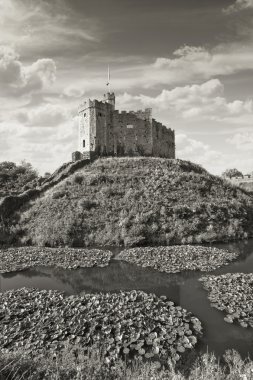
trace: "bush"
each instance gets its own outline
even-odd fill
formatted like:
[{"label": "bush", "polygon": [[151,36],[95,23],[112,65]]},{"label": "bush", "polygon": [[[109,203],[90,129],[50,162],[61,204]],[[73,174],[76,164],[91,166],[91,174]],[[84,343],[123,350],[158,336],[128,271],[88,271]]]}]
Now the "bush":
[{"label": "bush", "polygon": [[77,175],[76,173],[73,177],[73,182],[79,185],[82,184],[84,179],[83,175],[77,173]]},{"label": "bush", "polygon": [[3,197],[13,194],[19,194],[28,189],[36,187],[36,181],[38,178],[38,174],[36,170],[32,166],[32,165],[24,161],[19,165],[14,164],[16,163],[6,161],[0,163],[0,196]]},{"label": "bush", "polygon": [[64,197],[68,195],[68,192],[63,190],[58,190],[54,192],[53,191],[52,198],[53,199],[59,199]]}]

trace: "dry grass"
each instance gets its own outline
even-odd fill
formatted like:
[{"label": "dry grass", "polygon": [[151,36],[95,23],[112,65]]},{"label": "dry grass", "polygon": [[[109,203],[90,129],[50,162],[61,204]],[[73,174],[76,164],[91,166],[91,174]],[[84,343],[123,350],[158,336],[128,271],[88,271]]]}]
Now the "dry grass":
[{"label": "dry grass", "polygon": [[253,378],[253,362],[249,360],[242,360],[239,354],[233,350],[228,350],[224,355],[220,361],[212,354],[204,354],[191,363],[184,367],[180,364],[175,367],[172,363],[167,363],[166,367],[161,367],[159,363],[145,362],[128,362],[125,360],[118,360],[113,366],[109,367],[106,363],[106,359],[100,351],[94,350],[84,354],[80,348],[71,349],[67,348],[64,352],[60,354],[51,356],[47,355],[36,359],[32,359],[21,351],[11,354],[0,355],[0,380],[36,380],[40,379],[51,380],[136,380],[235,380],[249,380]]},{"label": "dry grass", "polygon": [[75,246],[108,245],[157,245],[188,244],[222,240],[230,240],[244,238],[253,234],[253,213],[252,198],[245,192],[220,178],[211,175],[200,167],[189,162],[184,161],[153,158],[123,158],[109,159],[98,160],[72,175],[47,192],[42,198],[36,200],[29,209],[21,214],[21,220],[15,231],[22,236],[21,242],[27,244],[56,246],[61,245]]}]

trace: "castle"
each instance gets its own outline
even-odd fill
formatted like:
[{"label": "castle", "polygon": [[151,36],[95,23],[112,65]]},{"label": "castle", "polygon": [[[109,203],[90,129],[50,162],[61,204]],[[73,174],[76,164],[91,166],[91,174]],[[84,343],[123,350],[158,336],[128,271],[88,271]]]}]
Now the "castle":
[{"label": "castle", "polygon": [[104,97],[104,101],[92,100],[89,99],[81,104],[79,108],[79,149],[71,155],[73,162],[82,159],[93,159],[100,156],[147,156],[171,158],[175,158],[175,136],[174,131],[166,127],[152,118],[152,109],[148,108],[143,111],[140,110],[136,112],[132,111],[128,112],[115,110],[115,96],[113,92],[108,92]]}]

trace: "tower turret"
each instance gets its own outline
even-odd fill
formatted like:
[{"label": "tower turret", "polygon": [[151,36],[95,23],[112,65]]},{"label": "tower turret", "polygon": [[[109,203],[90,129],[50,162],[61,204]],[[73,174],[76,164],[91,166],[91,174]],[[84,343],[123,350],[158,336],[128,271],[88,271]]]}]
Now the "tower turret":
[{"label": "tower turret", "polygon": [[112,108],[115,109],[115,96],[114,92],[108,92],[104,95],[105,99],[105,102],[110,104],[114,107]]}]

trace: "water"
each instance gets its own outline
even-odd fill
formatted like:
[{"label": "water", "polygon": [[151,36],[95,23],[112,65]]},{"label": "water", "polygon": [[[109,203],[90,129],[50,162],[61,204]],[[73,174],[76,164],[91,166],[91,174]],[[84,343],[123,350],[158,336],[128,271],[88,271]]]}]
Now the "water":
[{"label": "water", "polygon": [[[244,328],[235,324],[229,324],[224,321],[224,313],[211,307],[206,293],[198,279],[203,273],[190,271],[179,274],[171,274],[161,273],[149,268],[143,268],[118,260],[113,260],[109,266],[104,268],[86,268],[74,270],[66,270],[57,268],[39,267],[22,271],[0,275],[0,291],[25,287],[35,287],[41,289],[53,289],[63,291],[67,294],[79,294],[83,292],[116,292],[120,290],[130,290],[135,289],[159,295],[165,295],[176,303],[190,311],[201,320],[204,330],[204,335],[198,346],[199,350],[205,352],[214,352],[218,355],[222,355],[227,348],[234,348],[244,357],[249,355],[253,357],[253,328]],[[212,272],[212,274],[219,274],[235,272],[253,273],[253,240],[243,242],[224,244],[215,244],[216,247],[223,248],[239,252],[240,256],[237,261]]]}]

